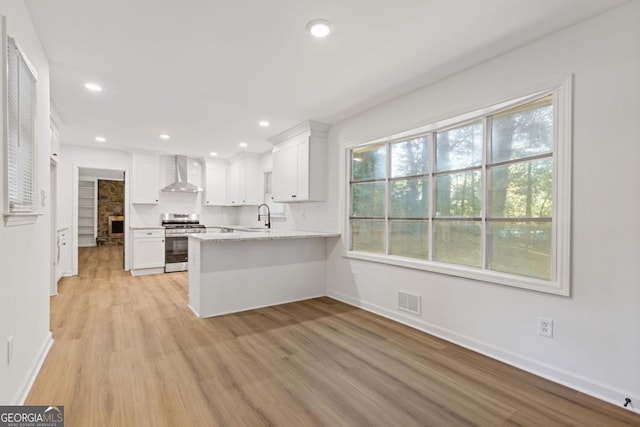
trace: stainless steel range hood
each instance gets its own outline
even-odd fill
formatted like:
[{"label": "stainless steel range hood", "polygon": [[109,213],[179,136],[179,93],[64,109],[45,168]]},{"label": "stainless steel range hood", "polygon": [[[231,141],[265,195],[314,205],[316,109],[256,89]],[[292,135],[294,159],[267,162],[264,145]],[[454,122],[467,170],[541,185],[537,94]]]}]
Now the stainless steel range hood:
[{"label": "stainless steel range hood", "polygon": [[162,187],[162,191],[173,192],[185,192],[194,193],[198,192],[203,191],[203,188],[199,187],[188,182],[188,160],[186,156],[175,155],[176,174],[176,178],[175,182],[163,188]]}]

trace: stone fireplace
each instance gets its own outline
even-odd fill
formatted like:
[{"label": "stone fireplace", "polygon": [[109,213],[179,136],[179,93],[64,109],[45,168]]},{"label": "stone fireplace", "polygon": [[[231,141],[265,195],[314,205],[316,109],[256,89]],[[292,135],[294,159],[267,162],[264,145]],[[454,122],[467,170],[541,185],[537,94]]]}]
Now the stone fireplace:
[{"label": "stone fireplace", "polygon": [[124,242],[124,181],[103,180],[98,179],[98,199],[97,203],[98,207],[97,216],[97,245],[122,245]]},{"label": "stone fireplace", "polygon": [[108,235],[110,238],[119,237],[124,237],[124,216],[120,215],[112,215],[108,217],[109,226],[108,229]]}]

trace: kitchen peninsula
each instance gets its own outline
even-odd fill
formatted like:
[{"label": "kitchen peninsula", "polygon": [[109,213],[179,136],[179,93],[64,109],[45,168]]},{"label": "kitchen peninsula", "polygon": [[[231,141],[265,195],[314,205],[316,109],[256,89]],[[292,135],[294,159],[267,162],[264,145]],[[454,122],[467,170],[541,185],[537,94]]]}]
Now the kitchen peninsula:
[{"label": "kitchen peninsula", "polygon": [[233,230],[223,228],[189,236],[189,305],[196,315],[203,318],[317,297],[325,294],[325,287],[327,246],[340,234],[330,233],[277,230]]}]

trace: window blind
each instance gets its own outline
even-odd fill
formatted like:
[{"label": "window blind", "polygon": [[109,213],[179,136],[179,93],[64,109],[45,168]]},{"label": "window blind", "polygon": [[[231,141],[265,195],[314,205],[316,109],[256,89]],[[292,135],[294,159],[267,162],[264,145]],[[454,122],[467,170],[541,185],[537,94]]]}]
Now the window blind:
[{"label": "window blind", "polygon": [[35,211],[35,179],[34,168],[36,143],[35,139],[36,113],[36,78],[13,38],[8,38],[8,67],[7,104],[8,116],[7,131],[8,191],[9,213],[29,213]]}]

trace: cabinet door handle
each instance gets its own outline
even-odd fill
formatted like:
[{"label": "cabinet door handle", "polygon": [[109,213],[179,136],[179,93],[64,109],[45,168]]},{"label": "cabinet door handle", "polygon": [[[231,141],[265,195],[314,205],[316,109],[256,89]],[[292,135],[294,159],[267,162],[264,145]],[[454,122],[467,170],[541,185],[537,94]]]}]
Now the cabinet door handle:
[{"label": "cabinet door handle", "polygon": [[296,198],[297,196],[295,194],[290,197],[292,198]]}]

